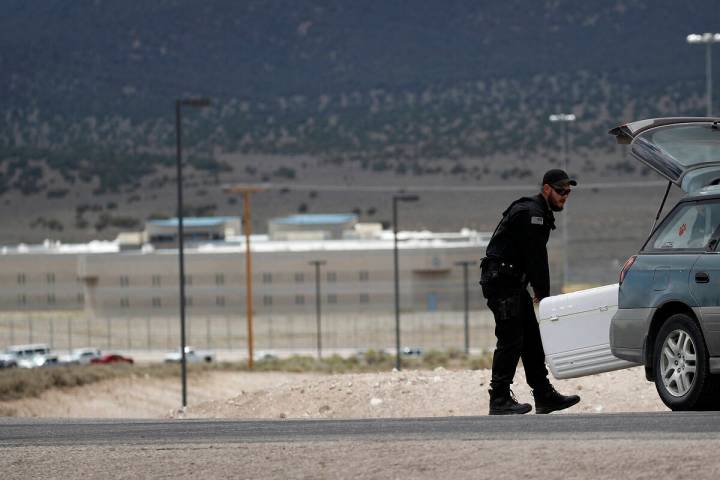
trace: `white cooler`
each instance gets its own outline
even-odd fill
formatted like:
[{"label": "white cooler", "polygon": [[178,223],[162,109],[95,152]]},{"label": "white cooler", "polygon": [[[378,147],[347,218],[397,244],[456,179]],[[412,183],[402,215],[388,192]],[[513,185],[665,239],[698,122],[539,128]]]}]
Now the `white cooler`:
[{"label": "white cooler", "polygon": [[638,365],[616,358],[611,352],[609,344],[609,334],[610,322],[618,307],[618,283],[581,291],[549,297],[542,300],[539,307],[539,326],[547,363],[553,376],[558,379],[572,378],[632,367]]}]

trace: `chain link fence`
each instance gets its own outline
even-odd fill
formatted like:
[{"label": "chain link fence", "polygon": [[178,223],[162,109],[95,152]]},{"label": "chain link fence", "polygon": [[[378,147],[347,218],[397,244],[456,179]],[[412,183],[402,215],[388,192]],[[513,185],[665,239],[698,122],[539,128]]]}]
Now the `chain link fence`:
[{"label": "chain link fence", "polygon": [[[79,347],[94,347],[109,351],[164,351],[177,350],[180,343],[180,317],[139,317],[89,318],[82,311],[59,312],[32,312],[0,313],[0,346],[36,343],[46,343],[55,352],[63,353]],[[395,315],[374,313],[330,313],[322,315],[319,330],[323,350],[342,350],[395,349]],[[317,316],[313,314],[267,314],[254,316],[254,351],[312,351],[316,348],[318,336]],[[401,347],[418,347],[424,349],[463,349],[465,345],[464,312],[446,312],[401,313]],[[246,352],[248,347],[246,316],[190,316],[186,318],[186,343],[200,349]],[[494,321],[488,309],[469,311],[468,326],[470,349],[488,350],[494,347]]]}]

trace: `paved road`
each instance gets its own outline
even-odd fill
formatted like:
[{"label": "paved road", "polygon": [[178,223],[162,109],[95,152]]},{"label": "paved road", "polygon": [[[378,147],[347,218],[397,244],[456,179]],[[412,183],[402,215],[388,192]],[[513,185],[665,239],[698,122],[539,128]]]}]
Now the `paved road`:
[{"label": "paved road", "polygon": [[0,447],[42,446],[129,445],[203,443],[221,444],[279,442],[307,442],[348,440],[353,441],[376,440],[392,441],[415,440],[549,440],[658,439],[666,437],[678,440],[720,439],[720,414],[710,412],[668,413],[581,415],[563,415],[496,417],[458,417],[402,419],[324,420],[272,420],[268,421],[216,420],[178,420],[156,421],[130,420],[95,420],[0,419]]}]

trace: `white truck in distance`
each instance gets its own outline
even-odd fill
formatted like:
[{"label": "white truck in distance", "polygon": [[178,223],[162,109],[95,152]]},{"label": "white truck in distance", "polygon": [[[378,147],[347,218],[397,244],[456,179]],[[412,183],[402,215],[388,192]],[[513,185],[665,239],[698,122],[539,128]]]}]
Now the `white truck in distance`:
[{"label": "white truck in distance", "polygon": [[[215,361],[215,354],[212,352],[195,350],[194,347],[186,346],[185,349],[186,363],[201,363],[203,362],[208,363]],[[183,359],[180,351],[175,352],[172,352],[165,355],[165,363],[179,363]]]}]

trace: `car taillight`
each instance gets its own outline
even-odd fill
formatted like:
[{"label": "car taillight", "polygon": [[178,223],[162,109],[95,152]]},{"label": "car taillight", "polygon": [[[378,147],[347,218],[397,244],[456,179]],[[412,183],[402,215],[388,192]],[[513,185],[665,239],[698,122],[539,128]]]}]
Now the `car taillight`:
[{"label": "car taillight", "polygon": [[634,263],[637,257],[637,255],[633,255],[628,258],[623,265],[619,275],[619,283],[622,284],[627,273],[631,267]]}]

